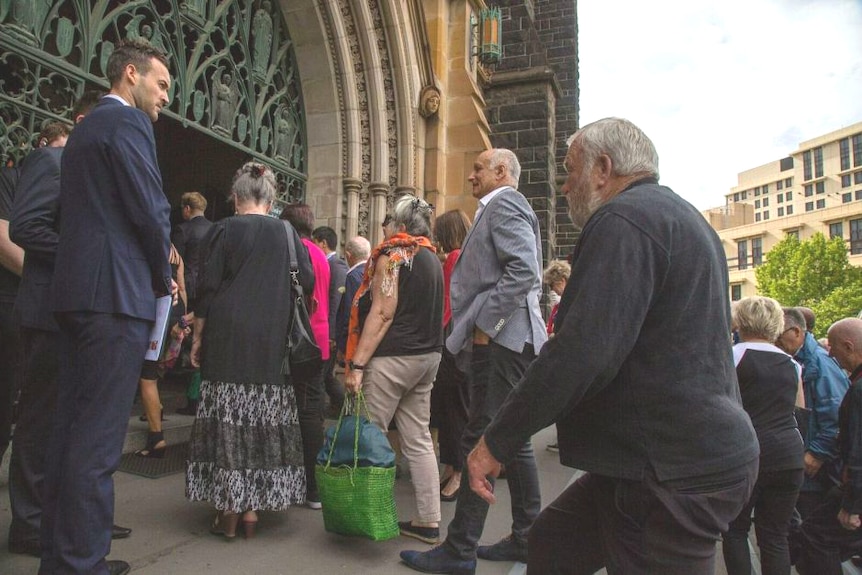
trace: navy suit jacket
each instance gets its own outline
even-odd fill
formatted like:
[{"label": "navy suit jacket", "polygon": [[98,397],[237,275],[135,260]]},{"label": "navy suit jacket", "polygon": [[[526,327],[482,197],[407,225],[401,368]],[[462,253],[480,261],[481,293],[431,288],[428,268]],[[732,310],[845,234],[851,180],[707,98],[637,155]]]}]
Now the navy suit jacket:
[{"label": "navy suit jacket", "polygon": [[62,157],[60,204],[61,220],[53,286],[54,312],[91,312],[123,314],[135,318],[150,320],[155,319],[155,296],[170,293],[171,269],[169,262],[170,206],[163,193],[161,176],[157,162],[152,123],[143,111],[124,105],[114,98],[104,97],[71,134]]},{"label": "navy suit jacket", "polygon": [[327,259],[330,267],[330,278],[329,299],[330,301],[329,312],[330,340],[335,341],[337,332],[336,330],[337,314],[342,298],[343,291],[348,271],[348,267],[346,262],[339,258],[337,254],[333,252],[327,255]]},{"label": "navy suit jacket", "polygon": [[344,291],[337,311],[336,324],[336,344],[338,351],[345,353],[348,334],[349,322],[350,313],[354,297],[362,282],[366,263],[363,263],[347,273],[344,285]]},{"label": "navy suit jacket", "polygon": [[58,215],[62,148],[47,147],[37,149],[30,153],[23,164],[16,190],[10,222],[10,238],[26,252],[22,279],[15,305],[18,318],[23,327],[54,331],[58,329],[52,314],[51,286],[58,241],[59,219]]}]

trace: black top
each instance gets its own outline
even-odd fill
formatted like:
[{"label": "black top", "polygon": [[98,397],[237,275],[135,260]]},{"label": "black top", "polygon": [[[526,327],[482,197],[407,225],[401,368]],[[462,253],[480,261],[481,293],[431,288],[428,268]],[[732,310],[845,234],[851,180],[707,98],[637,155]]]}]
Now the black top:
[{"label": "black top", "polygon": [[402,265],[399,274],[398,299],[397,307],[390,327],[374,354],[375,357],[409,355],[417,355],[442,350],[442,341],[443,288],[442,267],[436,255],[428,249],[420,248],[415,254],[411,266]]},{"label": "black top", "polygon": [[586,223],[573,256],[572,271],[556,317],[556,336],[549,340],[486,430],[485,439],[492,454],[500,461],[508,461],[535,432],[556,421],[562,464],[610,477],[639,480],[654,476],[659,482],[714,475],[752,463],[760,455],[755,432],[741,404],[730,344],[730,312],[726,258],[719,237],[697,210],[671,190],[653,182],[638,182],[599,208]]},{"label": "black top", "polygon": [[840,454],[844,468],[844,478],[842,508],[852,514],[862,514],[862,364],[853,371],[850,377],[851,385],[841,404],[839,412],[839,433],[838,438]]},{"label": "black top", "polygon": [[794,411],[800,376],[799,368],[792,358],[771,344],[745,343],[734,345],[734,357],[736,361],[740,392],[744,408],[751,418],[760,444],[760,472],[777,471],[803,468],[804,447],[794,416]]},{"label": "black top", "polygon": [[[0,220],[4,220],[8,222],[10,220],[15,188],[18,178],[18,170],[14,168],[3,167],[0,171]],[[20,281],[19,276],[0,265],[0,302],[7,303],[14,303]]]},{"label": "black top", "polygon": [[[203,274],[195,316],[206,318],[203,340],[201,374],[204,379],[235,383],[278,384],[284,381],[281,369],[284,354],[288,322],[292,311],[287,237],[283,223],[277,219],[261,215],[241,215],[222,220],[214,224],[203,244]],[[307,251],[294,230],[294,242],[297,249],[301,284],[306,293],[311,293],[314,283],[313,272]]]},{"label": "black top", "polygon": [[201,253],[204,239],[213,224],[203,216],[197,216],[177,226],[172,233],[171,240],[182,258],[184,263],[184,277],[189,310],[193,312],[197,300],[198,280],[201,274],[202,268]]}]

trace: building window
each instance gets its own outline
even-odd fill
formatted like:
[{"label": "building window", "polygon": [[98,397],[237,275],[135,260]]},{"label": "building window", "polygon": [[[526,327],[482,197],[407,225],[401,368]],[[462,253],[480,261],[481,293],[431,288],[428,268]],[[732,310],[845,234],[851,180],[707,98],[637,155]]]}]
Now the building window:
[{"label": "building window", "polygon": [[841,184],[842,188],[846,188],[851,186],[852,180],[851,176],[850,174],[846,174],[841,176]]},{"label": "building window", "polygon": [[792,191],[787,191],[785,194],[785,198],[788,202],[792,201]]},{"label": "building window", "polygon": [[862,219],[857,219],[853,220],[850,220],[850,253],[854,255],[862,254]]},{"label": "building window", "polygon": [[[748,258],[748,244],[747,240],[741,240],[737,242],[738,244],[738,269],[742,270],[747,269],[748,265],[747,256]],[[861,222],[862,220],[857,220]]]},{"label": "building window", "polygon": [[733,200],[734,202],[738,202],[739,200],[739,193],[735,193],[733,196]]},{"label": "building window", "polygon": [[840,155],[840,170],[846,170],[850,169],[850,142],[849,138],[844,138],[839,141]]},{"label": "building window", "polygon": [[814,207],[814,202],[806,202],[805,205],[805,211],[808,212],[813,211]]},{"label": "building window", "polygon": [[747,198],[747,191],[743,191],[742,193],[741,191],[741,198],[742,200],[746,200]]},{"label": "building window", "polygon": [[776,182],[776,189],[778,190],[782,190],[783,188],[783,182],[784,181],[780,180]]},{"label": "building window", "polygon": [[742,288],[741,284],[731,284],[731,297],[732,301],[739,301],[742,297]]},{"label": "building window", "polygon": [[825,192],[825,182],[823,181],[818,181],[820,182],[816,182],[815,186],[816,194],[824,194]]},{"label": "building window", "polygon": [[777,211],[778,218],[779,217],[783,217],[784,215],[784,207],[779,207]]},{"label": "building window", "polygon": [[818,199],[816,202],[816,207],[817,209],[821,209],[825,208],[825,199]]},{"label": "building window", "polygon": [[852,136],[853,158],[853,166],[855,167],[862,166],[862,133],[860,133]]},{"label": "building window", "polygon": [[816,178],[823,177],[823,154],[822,147],[818,147],[813,150],[814,156],[814,170]]},{"label": "building window", "polygon": [[784,195],[780,193],[778,195],[777,193],[776,199],[778,203],[783,203],[784,199]]},{"label": "building window", "polygon": [[751,242],[752,246],[752,262],[753,266],[758,266],[762,264],[762,238],[752,238]]},{"label": "building window", "polygon": [[862,172],[857,172],[853,174],[854,178],[854,184],[862,184]]},{"label": "building window", "polygon": [[760,201],[759,199],[755,201],[755,207],[756,209],[760,209],[761,207],[761,199]]},{"label": "building window", "polygon": [[763,207],[768,207],[769,205],[769,199],[768,197],[764,197],[763,200]]},{"label": "building window", "polygon": [[829,225],[829,234],[830,239],[837,237],[839,238],[843,238],[843,222],[836,222]]},{"label": "building window", "polygon": [[809,184],[804,185],[804,195],[805,197],[809,197],[813,195],[813,185]]},{"label": "building window", "polygon": [[763,218],[764,220],[768,220],[769,218],[769,210],[765,210],[763,213]]},{"label": "building window", "polygon": [[792,181],[793,181],[792,177],[790,177],[785,179],[785,188],[789,188],[792,187]]},{"label": "building window", "polygon": [[769,192],[769,188],[768,184],[764,184],[766,185],[762,186],[762,192],[764,195],[768,193]]},{"label": "building window", "polygon": [[760,196],[761,190],[760,192],[760,187],[755,187],[754,190],[754,196],[756,197]]},{"label": "building window", "polygon": [[857,190],[855,193],[855,199],[858,200],[862,200],[862,190]]},{"label": "building window", "polygon": [[755,213],[755,220],[756,222],[760,222],[761,220],[761,214],[762,213],[759,212]]},{"label": "building window", "polygon": [[853,199],[853,195],[851,192],[847,192],[842,194],[842,203],[848,203],[852,201]]},{"label": "building window", "polygon": [[792,237],[796,239],[797,241],[799,238],[799,234],[798,230],[788,230],[786,233],[786,237]]},{"label": "building window", "polygon": [[792,205],[788,205],[786,208],[786,215],[790,216],[791,215],[793,214],[793,209],[794,209]]},{"label": "building window", "polygon": [[803,176],[805,181],[812,179],[812,174],[811,151],[803,151]]}]

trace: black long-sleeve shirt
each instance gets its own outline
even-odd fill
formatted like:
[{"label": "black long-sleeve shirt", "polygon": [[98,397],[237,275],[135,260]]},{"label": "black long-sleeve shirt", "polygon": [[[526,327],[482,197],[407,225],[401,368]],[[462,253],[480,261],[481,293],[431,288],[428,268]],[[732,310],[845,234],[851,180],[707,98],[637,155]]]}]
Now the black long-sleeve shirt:
[{"label": "black long-sleeve shirt", "polygon": [[862,364],[851,373],[851,385],[841,404],[839,412],[839,433],[838,440],[840,453],[844,469],[844,478],[842,508],[852,514],[862,514]]},{"label": "black long-sleeve shirt", "polygon": [[758,443],[749,417],[742,408],[731,349],[727,265],[721,242],[702,216],[674,192],[650,179],[637,182],[598,209],[585,226],[573,256],[571,278],[562,297],[556,320],[556,336],[547,343],[486,430],[485,440],[493,456],[505,463],[532,434],[556,420],[562,464],[612,477],[642,481],[648,473],[661,481],[716,474],[748,464],[758,457]]}]

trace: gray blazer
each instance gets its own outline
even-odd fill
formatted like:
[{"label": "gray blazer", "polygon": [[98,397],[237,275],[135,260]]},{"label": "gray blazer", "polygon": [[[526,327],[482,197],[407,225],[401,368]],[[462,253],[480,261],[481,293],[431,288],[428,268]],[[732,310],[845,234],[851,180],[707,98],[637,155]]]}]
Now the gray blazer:
[{"label": "gray blazer", "polygon": [[474,327],[478,327],[500,345],[521,354],[526,343],[532,344],[536,354],[547,340],[546,328],[539,309],[541,290],[542,262],[541,236],[537,217],[522,194],[511,187],[498,193],[479,214],[465,239],[450,281],[450,297],[452,313],[452,331],[446,342],[447,349],[455,355],[471,351]]}]

